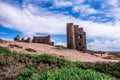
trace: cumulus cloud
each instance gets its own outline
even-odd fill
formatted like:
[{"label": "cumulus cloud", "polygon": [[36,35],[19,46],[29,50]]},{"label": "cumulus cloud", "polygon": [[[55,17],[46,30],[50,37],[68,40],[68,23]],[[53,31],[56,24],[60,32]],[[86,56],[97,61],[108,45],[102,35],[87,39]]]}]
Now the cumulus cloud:
[{"label": "cumulus cloud", "polygon": [[[42,14],[36,15],[30,11],[35,8],[34,7],[30,5],[26,8],[22,9],[16,8],[15,7],[8,4],[2,3],[1,1],[0,6],[0,23],[5,26],[9,28],[10,28],[14,29],[19,30],[26,34],[34,34],[38,32],[42,33],[46,32],[44,33],[53,33],[51,34],[58,33],[63,33],[66,31],[62,28],[65,27],[62,25],[66,23],[65,22],[63,23],[60,21],[64,19],[62,18],[66,18],[65,21],[69,18],[63,15],[55,14],[57,15],[52,14],[49,12],[49,15],[43,13],[47,13],[48,11],[40,10],[36,10],[35,14],[37,11]],[[59,29],[59,30],[56,29],[60,28]]]},{"label": "cumulus cloud", "polygon": [[57,42],[56,45],[60,45],[67,46],[65,42]]},{"label": "cumulus cloud", "polygon": [[72,6],[72,2],[70,1],[58,0],[54,0],[54,6],[57,7],[65,7]]},{"label": "cumulus cloud", "polygon": [[[107,1],[107,0],[103,2],[101,11],[105,14],[106,17],[110,17],[114,19],[114,21],[111,21],[115,23],[119,21],[120,21],[120,15],[119,17],[120,13],[120,0],[111,0]],[[120,22],[119,22],[119,23],[120,23]]]},{"label": "cumulus cloud", "polygon": [[86,15],[84,16],[91,14],[97,14],[99,12],[93,8],[92,9],[89,5],[85,5],[81,4],[79,5],[77,5],[73,7],[73,11],[82,13],[82,15]]},{"label": "cumulus cloud", "polygon": [[[87,47],[88,45],[88,49],[98,51],[120,51],[120,39],[117,40],[110,40],[112,41],[108,40],[104,40],[106,41],[100,40],[94,40],[94,42],[88,43]],[[93,47],[93,45],[94,45],[94,46]]]},{"label": "cumulus cloud", "polygon": [[[56,14],[46,10],[42,9],[35,8],[34,6],[30,5],[29,4],[26,8],[22,9],[17,8],[8,4],[2,3],[1,2],[0,9],[1,7],[0,12],[1,12],[0,15],[0,23],[5,26],[9,28],[10,28],[14,29],[19,30],[26,34],[45,33],[56,34],[65,34],[66,32],[66,23],[69,22],[73,22],[80,25],[81,26],[85,28],[85,32],[86,30],[88,33],[88,37],[115,37],[110,35],[112,34],[118,34],[119,32],[119,27],[117,24],[116,26],[107,24],[96,23],[89,21],[85,21],[78,19],[75,18],[71,16],[68,16],[60,14]],[[34,14],[37,13],[38,13],[39,11],[39,14]]]},{"label": "cumulus cloud", "polygon": [[[88,48],[91,49],[97,50],[97,48],[103,50],[113,49],[115,50],[119,48],[120,48],[120,44],[116,44],[120,42],[120,22],[119,20],[112,24],[112,22],[102,23],[90,21],[85,21],[74,17],[69,15],[59,14],[61,13],[55,13],[46,9],[42,8],[43,7],[38,7],[34,6],[31,4],[24,6],[22,9],[6,3],[2,2],[0,2],[0,24],[1,24],[6,27],[9,28],[21,31],[22,32],[26,35],[29,36],[37,34],[35,33],[40,33],[57,34],[66,34],[66,23],[70,22],[74,22],[76,24],[80,25],[80,27],[83,27],[87,34],[87,38],[90,39],[94,39],[95,41],[88,44]],[[80,8],[84,8],[80,10],[83,11],[83,15],[84,14],[84,10],[88,11],[86,12],[91,14],[93,13],[95,13],[99,12],[95,10],[90,8],[90,6],[86,6],[86,5]],[[62,3],[58,6],[64,6],[64,4],[69,4],[67,5],[73,5],[73,4],[66,2],[68,3],[64,3],[64,1],[62,5]],[[113,13],[119,11],[118,8],[115,8],[113,11]],[[116,47],[111,47],[114,45]],[[115,15],[111,15],[114,16],[115,18]],[[115,11],[114,11],[115,9],[117,10]],[[77,9],[76,10],[77,12]],[[99,40],[100,39],[102,40]]]}]

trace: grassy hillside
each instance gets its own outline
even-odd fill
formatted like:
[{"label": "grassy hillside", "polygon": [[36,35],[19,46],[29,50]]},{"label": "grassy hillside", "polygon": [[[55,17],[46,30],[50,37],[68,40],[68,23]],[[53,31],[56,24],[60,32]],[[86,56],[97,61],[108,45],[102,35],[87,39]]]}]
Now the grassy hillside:
[{"label": "grassy hillside", "polygon": [[[108,75],[111,73],[106,73],[107,75],[106,75],[103,73],[97,72],[99,71],[103,72],[106,70],[100,71],[104,68],[97,68],[95,64],[86,64],[79,62],[74,62],[61,58],[57,58],[53,56],[44,54],[42,55],[31,55],[20,53],[14,51],[10,51],[10,50],[6,48],[0,47],[0,80],[115,80],[117,79],[113,77]],[[114,68],[117,69],[119,70],[119,68]],[[101,70],[96,70],[99,69]],[[91,70],[92,69],[94,70]]]}]

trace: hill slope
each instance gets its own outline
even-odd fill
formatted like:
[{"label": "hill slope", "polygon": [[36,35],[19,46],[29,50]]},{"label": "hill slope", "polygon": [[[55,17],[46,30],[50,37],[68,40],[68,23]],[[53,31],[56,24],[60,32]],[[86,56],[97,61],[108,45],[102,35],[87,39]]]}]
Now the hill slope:
[{"label": "hill slope", "polygon": [[[70,60],[75,61],[90,62],[117,62],[120,60],[110,60],[104,59],[100,57],[94,56],[87,53],[83,53],[79,51],[76,50],[64,49],[52,46],[44,44],[30,43],[16,42],[12,41],[14,42],[10,41],[8,41],[4,43],[0,43],[0,46],[8,47],[9,49],[14,50],[20,52],[22,52],[30,54],[48,54],[60,57],[63,57]],[[34,51],[32,52],[31,52],[24,50],[29,48],[35,50],[35,53]],[[19,47],[14,46],[16,45]]]},{"label": "hill slope", "polygon": [[66,60],[62,58],[57,58],[50,55],[42,54],[44,55],[32,55],[20,53],[13,51],[11,51],[6,48],[0,47],[0,80],[115,80],[117,79],[108,75],[102,74],[104,73],[97,72],[93,70],[85,70],[85,65],[83,63],[79,62],[74,62],[67,60]]}]

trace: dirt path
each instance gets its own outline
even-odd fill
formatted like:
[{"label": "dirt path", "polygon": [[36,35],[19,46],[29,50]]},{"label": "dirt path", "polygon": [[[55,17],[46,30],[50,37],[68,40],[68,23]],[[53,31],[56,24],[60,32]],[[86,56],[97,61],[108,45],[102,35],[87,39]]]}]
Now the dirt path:
[{"label": "dirt path", "polygon": [[[30,43],[16,42],[9,42],[2,44],[0,43],[1,46],[9,47],[8,46],[10,44],[15,44],[20,46],[24,48],[12,48],[8,47],[11,49],[11,50],[15,50],[20,52],[24,52],[30,54],[49,54],[57,56],[66,58],[73,61],[77,61],[88,62],[94,62],[92,63],[97,62],[117,62],[120,60],[110,60],[104,59],[100,57],[94,56],[87,53],[83,53],[79,51],[76,50],[62,49],[52,46],[44,44]],[[27,48],[31,48],[37,51],[36,53],[31,53],[25,50]]]}]

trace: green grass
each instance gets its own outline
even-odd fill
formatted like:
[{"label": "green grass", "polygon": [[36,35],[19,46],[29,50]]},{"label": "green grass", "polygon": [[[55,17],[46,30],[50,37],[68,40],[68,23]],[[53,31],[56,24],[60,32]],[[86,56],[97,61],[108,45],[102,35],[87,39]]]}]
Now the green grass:
[{"label": "green grass", "polygon": [[[15,51],[10,51],[9,49],[2,47],[0,47],[0,79],[15,80],[116,80],[116,79],[108,74],[109,75],[105,75],[104,73],[97,72],[101,70],[96,70],[95,67],[96,67],[95,64],[87,65],[81,62],[75,62],[67,60],[63,58],[59,58],[49,55],[45,54],[39,55],[30,55],[22,53],[19,53]],[[6,75],[8,71],[12,71],[13,70],[13,73],[11,72],[8,77],[2,77],[4,72]],[[94,70],[89,70],[89,69],[93,69]],[[5,71],[3,70],[8,69]],[[115,68],[116,69],[119,67]],[[5,74],[3,75],[6,76]],[[14,69],[12,69],[13,67]]]},{"label": "green grass", "polygon": [[84,67],[86,69],[90,69],[98,71],[103,73],[108,74],[112,76],[116,76],[115,77],[120,79],[120,69],[119,65],[120,67],[120,62],[114,63],[110,62],[112,63],[108,63],[104,62],[106,63],[95,63],[97,64],[89,63],[83,63],[85,64]]},{"label": "green grass", "polygon": [[20,72],[19,75],[18,80],[40,80],[40,75],[33,70],[27,69],[25,70]]},{"label": "green grass", "polygon": [[40,80],[115,80],[115,78],[111,78],[110,76],[107,76],[102,73],[96,72],[92,70],[85,70],[76,68],[72,68],[68,69],[69,68],[65,68],[61,69],[53,71],[47,71],[43,73],[40,77]]}]

